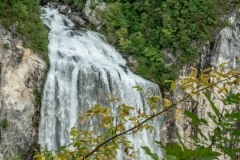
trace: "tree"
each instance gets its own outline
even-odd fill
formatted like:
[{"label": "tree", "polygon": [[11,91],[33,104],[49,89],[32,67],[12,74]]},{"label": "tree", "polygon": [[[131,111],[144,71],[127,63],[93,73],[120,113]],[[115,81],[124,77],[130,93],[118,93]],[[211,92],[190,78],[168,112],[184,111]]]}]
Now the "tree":
[{"label": "tree", "polygon": [[[148,92],[144,94],[153,113],[147,114],[137,110],[137,116],[132,116],[130,111],[134,111],[134,108],[125,104],[122,104],[117,107],[117,115],[110,115],[111,108],[107,107],[103,107],[98,104],[91,109],[80,115],[80,122],[86,122],[87,124],[85,129],[79,130],[75,127],[73,127],[70,134],[72,138],[72,143],[68,145],[74,148],[74,150],[69,150],[66,146],[62,146],[59,150],[55,151],[55,155],[50,151],[45,150],[40,153],[38,151],[34,158],[38,160],[51,159],[108,159],[114,158],[120,145],[124,144],[126,147],[124,151],[130,157],[135,158],[135,152],[130,150],[132,149],[130,144],[125,135],[127,134],[135,134],[145,129],[152,133],[154,128],[151,124],[151,120],[162,114],[172,111],[176,113],[174,118],[179,119],[179,114],[183,113],[192,120],[192,123],[198,134],[196,135],[190,135],[191,142],[194,146],[193,148],[189,149],[183,142],[177,131],[176,134],[179,140],[179,144],[174,142],[171,146],[165,146],[160,142],[155,142],[161,147],[166,150],[166,154],[165,159],[187,159],[198,158],[213,159],[222,154],[226,154],[233,159],[236,159],[236,153],[240,153],[240,149],[234,149],[231,145],[240,141],[238,136],[240,135],[239,128],[236,127],[236,123],[240,120],[240,112],[235,112],[219,111],[218,109],[212,101],[210,91],[214,89],[223,94],[222,99],[225,105],[234,104],[238,104],[240,100],[240,94],[233,91],[239,85],[240,77],[240,72],[235,70],[230,70],[226,72],[224,69],[224,64],[220,64],[218,70],[214,68],[209,68],[203,71],[203,73],[199,74],[197,69],[192,66],[192,73],[180,82],[182,90],[186,91],[186,95],[179,101],[173,102],[157,95],[149,96]],[[184,111],[176,107],[176,106],[187,100],[189,100],[194,96],[199,96],[201,92],[205,95],[214,111],[214,114],[209,113],[209,116],[216,125],[213,129],[213,133],[202,133],[201,126],[208,126],[208,121],[188,111]],[[147,154],[151,156],[154,159],[158,159],[157,155],[151,152],[147,146],[142,147]],[[95,119],[100,123],[94,126],[90,126],[96,130],[89,130],[89,123]],[[109,102],[113,103],[119,99],[110,94]],[[171,91],[176,87],[176,81],[170,80],[171,86]],[[132,123],[133,127],[128,129],[124,126],[128,123]],[[104,128],[104,134],[98,134],[97,132],[100,128]],[[139,92],[143,92],[142,88],[138,86],[134,86]]]}]

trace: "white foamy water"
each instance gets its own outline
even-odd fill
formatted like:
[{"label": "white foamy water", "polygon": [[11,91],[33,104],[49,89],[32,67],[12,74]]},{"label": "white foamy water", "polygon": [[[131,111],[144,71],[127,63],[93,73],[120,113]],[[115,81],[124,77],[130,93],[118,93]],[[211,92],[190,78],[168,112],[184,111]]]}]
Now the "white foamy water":
[{"label": "white foamy water", "polygon": [[[45,84],[42,102],[41,115],[41,119],[39,131],[39,142],[42,147],[46,147],[50,150],[55,149],[59,149],[60,146],[69,144],[70,140],[69,131],[75,125],[82,127],[76,124],[79,113],[83,112],[97,104],[112,106],[114,115],[115,107],[123,102],[136,108],[136,110],[141,109],[141,111],[149,112],[151,110],[141,94],[131,87],[138,85],[146,90],[150,90],[155,94],[160,95],[160,91],[157,85],[134,74],[125,66],[126,62],[118,52],[110,45],[105,41],[103,36],[97,33],[92,31],[76,29],[73,23],[64,15],[58,13],[57,8],[53,6],[45,6],[45,14],[44,23],[50,28],[49,37],[49,49],[50,67]],[[137,159],[142,160],[146,160],[150,159],[139,146],[147,146],[162,158],[161,150],[154,143],[155,140],[160,140],[160,129],[164,120],[160,117],[152,122],[156,129],[153,134],[143,131],[133,136],[129,134],[127,137],[132,143],[134,150],[140,150],[137,154]],[[121,100],[117,104],[111,105],[106,101],[109,97],[110,92]],[[118,151],[117,159],[124,159],[123,149]],[[128,128],[133,127],[129,124]]]}]

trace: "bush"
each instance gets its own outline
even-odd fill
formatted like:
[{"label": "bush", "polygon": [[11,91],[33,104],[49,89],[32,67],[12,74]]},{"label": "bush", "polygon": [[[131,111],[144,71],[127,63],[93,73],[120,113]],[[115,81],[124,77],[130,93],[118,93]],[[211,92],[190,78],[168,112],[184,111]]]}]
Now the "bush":
[{"label": "bush", "polygon": [[[167,48],[177,57],[180,55],[179,60],[174,64],[173,68],[180,68],[179,66],[187,62],[195,62],[198,56],[197,47],[193,45],[196,40],[200,41],[202,45],[213,38],[213,31],[220,30],[225,24],[218,19],[232,6],[224,0],[215,0],[187,1],[179,0],[157,1],[146,1],[138,0],[134,1],[118,0],[104,0],[109,3],[109,7],[108,11],[104,13],[105,21],[105,26],[103,29],[106,36],[111,35],[111,42],[113,37],[117,38],[116,42],[116,47],[122,52],[134,55],[137,57],[145,56],[149,63],[156,62],[161,64],[159,68],[152,70],[152,75],[157,75],[161,78],[155,80],[160,86],[164,86],[166,87],[162,80],[165,77],[176,77],[171,75],[173,74],[177,75],[178,70],[170,71],[171,76],[166,76],[167,73],[160,72],[165,68],[162,61],[164,57],[161,50]],[[156,79],[148,74],[150,73],[144,71],[144,67],[139,66],[142,68],[139,68],[137,73],[146,78],[147,76],[149,80]],[[232,3],[239,3],[238,0]]]},{"label": "bush", "polygon": [[[45,61],[49,64],[48,56],[47,52],[48,38],[48,31],[47,29],[42,22],[40,18],[40,10],[39,1],[25,0],[16,1],[14,0],[2,0],[2,2],[0,2],[0,14],[1,18],[0,23],[4,28],[9,29],[10,26],[14,23],[18,22],[18,25],[16,29],[17,33],[22,35],[26,37],[28,39],[27,40],[24,45],[42,54]],[[1,9],[4,8],[4,10]]]}]

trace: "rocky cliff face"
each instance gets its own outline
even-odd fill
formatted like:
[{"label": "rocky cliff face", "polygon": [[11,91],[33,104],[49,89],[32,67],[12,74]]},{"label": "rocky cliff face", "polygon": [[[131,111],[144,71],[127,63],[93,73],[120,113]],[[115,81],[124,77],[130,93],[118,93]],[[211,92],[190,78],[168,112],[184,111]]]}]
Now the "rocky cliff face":
[{"label": "rocky cliff face", "polygon": [[[203,47],[199,57],[198,63],[194,65],[201,71],[206,68],[212,66],[216,67],[223,62],[229,63],[226,65],[227,69],[233,69],[240,70],[240,61],[236,60],[236,57],[240,57],[240,33],[239,35],[240,27],[240,19],[235,17],[240,13],[237,11],[232,13],[229,17],[229,22],[230,20],[231,25],[223,29],[220,33],[216,35],[215,39],[211,42]],[[173,130],[177,130],[184,139],[189,141],[188,137],[190,134],[194,134],[194,130],[191,124],[190,120],[186,119],[179,121],[171,119],[171,115],[167,119],[167,145],[178,141],[174,134]],[[214,127],[214,123],[208,118],[207,112],[213,112],[211,107],[204,95],[201,95],[197,97],[193,97],[192,102],[187,102],[182,105],[177,107],[182,108],[184,110],[188,110],[198,115],[198,117],[204,118],[209,120],[210,126]],[[216,97],[214,101],[216,105],[220,110],[220,111],[224,108],[224,104],[220,101],[221,95],[216,91],[212,91],[212,97]],[[190,64],[184,66],[180,73],[179,79],[183,78],[188,76],[190,72]],[[175,100],[180,100],[184,94],[181,90],[179,86],[177,86],[174,92],[173,96]],[[239,109],[239,105],[235,105],[227,108],[230,112],[234,109]],[[202,128],[203,133],[207,133],[209,131],[205,129],[207,128]],[[185,140],[185,144],[191,148],[191,144],[186,141]],[[230,158],[222,156],[220,159],[226,160]],[[196,103],[196,107],[191,107]],[[239,145],[236,147],[240,147],[240,143]]]},{"label": "rocky cliff face", "polygon": [[39,116],[35,113],[39,110],[35,100],[35,90],[41,90],[44,81],[44,77],[47,67],[46,63],[42,59],[40,55],[27,48],[24,48],[23,45],[24,38],[19,36],[13,31],[8,31],[4,30],[2,26],[0,26],[0,160],[9,157],[13,157],[10,159],[16,159],[15,155],[20,155],[24,157],[24,159],[31,159],[27,154],[35,144],[37,136],[37,127],[34,123],[39,121]]},{"label": "rocky cliff face", "polygon": [[87,27],[93,28],[97,30],[100,30],[104,23],[104,20],[101,15],[102,11],[107,10],[108,8],[107,4],[105,2],[98,0],[86,0],[86,3],[84,4],[80,2],[81,3],[71,3],[67,0],[41,0],[41,5],[45,5],[49,2],[50,3],[54,3],[59,5],[59,9],[58,9],[60,13],[68,15],[69,19],[70,19],[77,24],[81,26],[84,26],[84,28],[89,28]]}]

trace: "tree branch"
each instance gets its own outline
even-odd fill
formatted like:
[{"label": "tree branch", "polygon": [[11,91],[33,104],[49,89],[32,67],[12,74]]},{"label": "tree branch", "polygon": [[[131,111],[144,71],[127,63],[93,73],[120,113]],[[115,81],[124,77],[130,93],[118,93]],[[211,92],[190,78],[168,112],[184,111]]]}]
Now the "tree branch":
[{"label": "tree branch", "polygon": [[[154,114],[140,123],[140,124],[129,129],[124,131],[124,132],[117,134],[114,136],[109,138],[105,141],[99,145],[94,149],[90,152],[85,155],[84,157],[85,159],[90,156],[95,152],[101,147],[103,146],[112,140],[129,132],[140,127],[141,126],[145,123],[154,118],[158,116],[159,115],[160,115],[169,110],[175,106],[179,103],[182,102],[188,98],[192,97],[188,94],[188,95],[179,101],[173,104],[167,108],[162,111],[158,112],[155,114]],[[240,74],[237,74],[222,80],[214,83],[208,86],[198,90],[195,92],[200,92],[209,88],[210,88],[215,85],[228,80],[235,77],[240,75]]]}]

